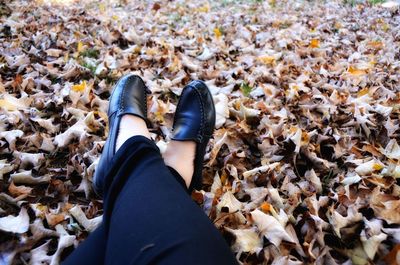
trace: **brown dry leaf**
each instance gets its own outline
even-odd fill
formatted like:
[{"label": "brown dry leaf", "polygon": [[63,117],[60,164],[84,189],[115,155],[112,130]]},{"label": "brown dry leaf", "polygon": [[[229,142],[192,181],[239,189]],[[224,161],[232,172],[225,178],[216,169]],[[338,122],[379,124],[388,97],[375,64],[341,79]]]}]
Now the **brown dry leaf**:
[{"label": "brown dry leaf", "polygon": [[395,265],[400,264],[400,244],[396,244],[393,249],[386,255],[384,259],[385,261],[388,265]]},{"label": "brown dry leaf", "polygon": [[58,224],[64,221],[66,216],[64,215],[66,214],[60,213],[61,214],[46,213],[45,215],[47,223],[52,227],[54,227]]},{"label": "brown dry leaf", "polygon": [[366,74],[368,72],[364,69],[358,69],[358,68],[354,66],[350,66],[347,71],[349,72],[347,73],[351,73],[350,74],[355,76],[362,75]]},{"label": "brown dry leaf", "polygon": [[21,195],[28,195],[32,192],[32,188],[30,187],[25,186],[21,185],[17,186],[12,182],[11,182],[8,188],[8,190],[13,197],[17,197]]},{"label": "brown dry leaf", "polygon": [[379,188],[375,188],[372,194],[370,199],[372,208],[377,215],[377,216],[391,224],[400,222],[400,200],[397,196],[387,195],[381,192]]}]

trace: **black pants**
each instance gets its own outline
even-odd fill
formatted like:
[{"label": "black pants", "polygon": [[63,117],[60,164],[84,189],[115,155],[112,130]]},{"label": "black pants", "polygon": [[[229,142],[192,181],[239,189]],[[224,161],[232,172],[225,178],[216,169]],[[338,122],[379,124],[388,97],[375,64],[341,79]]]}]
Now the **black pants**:
[{"label": "black pants", "polygon": [[104,201],[104,213],[103,222],[67,259],[63,264],[175,264],[237,264],[233,255],[223,238],[198,205],[193,202],[185,189],[183,180],[175,170],[166,167],[158,149],[154,142],[142,136],[134,136],[126,141],[114,156],[110,172],[106,177],[106,187]]}]

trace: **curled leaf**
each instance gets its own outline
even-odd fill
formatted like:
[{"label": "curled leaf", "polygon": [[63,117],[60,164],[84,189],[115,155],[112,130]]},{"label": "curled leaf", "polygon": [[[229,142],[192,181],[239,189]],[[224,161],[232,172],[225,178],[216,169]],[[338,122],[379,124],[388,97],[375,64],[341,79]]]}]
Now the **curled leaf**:
[{"label": "curled leaf", "polygon": [[224,228],[228,231],[235,235],[235,242],[233,246],[232,247],[234,251],[240,253],[244,252],[253,253],[259,253],[262,249],[262,241],[258,234],[253,228],[247,229],[236,229],[236,230],[228,228]]},{"label": "curled leaf", "polygon": [[18,216],[14,216],[10,215],[5,217],[0,218],[0,230],[13,233],[24,233],[28,231],[29,227],[29,217],[26,208],[22,207],[20,211]]},{"label": "curled leaf", "polygon": [[278,247],[281,243],[282,240],[294,243],[294,241],[286,231],[279,221],[273,217],[264,213],[257,209],[253,211],[252,210],[251,215],[256,225],[262,234],[276,246]]}]

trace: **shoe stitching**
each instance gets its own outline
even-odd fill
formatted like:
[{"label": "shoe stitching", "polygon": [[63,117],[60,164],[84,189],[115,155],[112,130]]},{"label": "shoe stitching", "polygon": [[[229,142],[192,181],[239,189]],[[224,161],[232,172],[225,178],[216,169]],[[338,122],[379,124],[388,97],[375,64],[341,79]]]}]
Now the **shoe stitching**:
[{"label": "shoe stitching", "polygon": [[[175,113],[179,113],[182,103],[182,100],[179,100],[178,103]],[[173,130],[175,127],[177,119],[174,118],[173,125]],[[187,88],[189,86],[184,87],[184,88],[181,93],[181,97],[182,95]]]},{"label": "shoe stitching", "polygon": [[197,138],[202,144],[203,137],[202,133],[203,135],[204,119],[204,108],[203,103],[201,99],[201,94],[195,86],[195,89],[194,89],[197,95],[197,97],[196,97],[200,104],[201,119],[199,132],[198,133]]},{"label": "shoe stitching", "polygon": [[[120,110],[119,108],[120,113],[119,112],[115,118],[117,119],[119,118],[118,116],[121,112],[122,114],[125,110],[125,103],[126,87],[130,80],[132,76],[129,76],[125,81],[123,85],[122,92],[122,98],[121,96],[119,102]],[[113,145],[112,155],[115,155],[116,147],[116,141]],[[113,137],[118,137],[119,129],[119,124],[117,124],[116,134],[117,135]],[[115,141],[117,140],[116,138]]]},{"label": "shoe stitching", "polygon": [[[115,112],[110,115],[109,116],[109,132],[108,139],[110,139],[110,143],[114,147],[109,149],[111,151],[111,155],[114,155],[115,153],[115,149],[116,143],[111,143],[111,140],[113,137],[114,136],[111,124],[111,118],[115,113],[115,117],[112,119],[118,119],[118,111],[123,111],[124,97],[126,81],[124,79],[125,83],[123,84],[123,88],[122,97],[120,97],[118,101],[118,105],[123,107],[119,107],[116,114]],[[114,92],[116,88],[120,85],[120,83],[122,80],[119,80],[116,85],[113,91]],[[106,160],[110,159],[109,154],[107,154]],[[110,104],[112,99],[113,93],[111,96],[111,99],[109,103]],[[113,124],[115,127],[115,120]],[[116,133],[118,134],[118,127]]]},{"label": "shoe stitching", "polygon": [[144,115],[147,123],[147,110],[148,112],[147,103],[147,87],[143,80],[140,77],[140,80],[141,82],[144,87],[143,100],[145,108],[145,112]]},{"label": "shoe stitching", "polygon": [[[120,107],[121,105],[120,112],[122,112],[123,113],[126,109],[125,104],[126,88],[129,83],[134,76],[135,78],[135,75],[130,75],[126,80],[123,86],[122,98],[120,98]],[[147,104],[147,92],[143,93],[143,100],[145,108],[145,113],[143,113],[145,117],[142,118],[148,119],[147,118],[147,109],[148,111]],[[143,86],[146,88],[146,86],[141,78],[139,77],[140,80]]]},{"label": "shoe stitching", "polygon": [[125,110],[125,99],[126,91],[126,87],[130,80],[132,76],[129,76],[125,81],[123,85],[122,97],[120,98],[120,102],[119,102],[121,107],[119,111],[123,113]]},{"label": "shoe stitching", "polygon": [[117,110],[112,112],[111,114],[110,111],[110,104],[112,101],[114,94],[115,91],[117,87],[118,87],[122,80],[121,79],[119,80],[118,81],[112,90],[111,93],[109,100],[109,105],[107,113],[109,117],[114,113],[118,111],[120,110],[118,108]]},{"label": "shoe stitching", "polygon": [[[181,94],[181,96],[188,87],[189,87],[193,88],[196,94],[196,98],[198,101],[200,106],[201,118],[200,127],[198,133],[197,131],[196,141],[197,139],[200,143],[202,142],[204,138],[202,134],[204,130],[204,118],[205,120],[204,113],[204,107],[203,103],[201,99],[201,94],[198,90],[196,86],[190,84],[184,88]],[[176,109],[176,113],[179,113],[182,103],[181,99],[180,101],[179,99],[178,105]],[[173,130],[175,127],[177,119],[174,119],[173,126]],[[198,83],[201,84],[202,86],[202,83]]]}]

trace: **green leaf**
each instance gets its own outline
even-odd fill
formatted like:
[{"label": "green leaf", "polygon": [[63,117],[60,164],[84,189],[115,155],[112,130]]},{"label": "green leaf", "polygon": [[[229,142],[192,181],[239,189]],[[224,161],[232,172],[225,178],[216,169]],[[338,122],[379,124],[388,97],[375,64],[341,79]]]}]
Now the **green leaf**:
[{"label": "green leaf", "polygon": [[368,0],[369,3],[374,5],[383,3],[387,0]]},{"label": "green leaf", "polygon": [[248,97],[253,88],[246,83],[242,83],[240,89],[244,95],[245,96],[247,97],[247,95]]},{"label": "green leaf", "polygon": [[90,70],[93,75],[94,75],[96,70],[96,66],[88,63],[86,62],[81,63],[82,66]]},{"label": "green leaf", "polygon": [[86,57],[98,59],[100,54],[99,50],[93,49],[86,49],[86,50],[81,52],[80,54],[82,57]]}]

